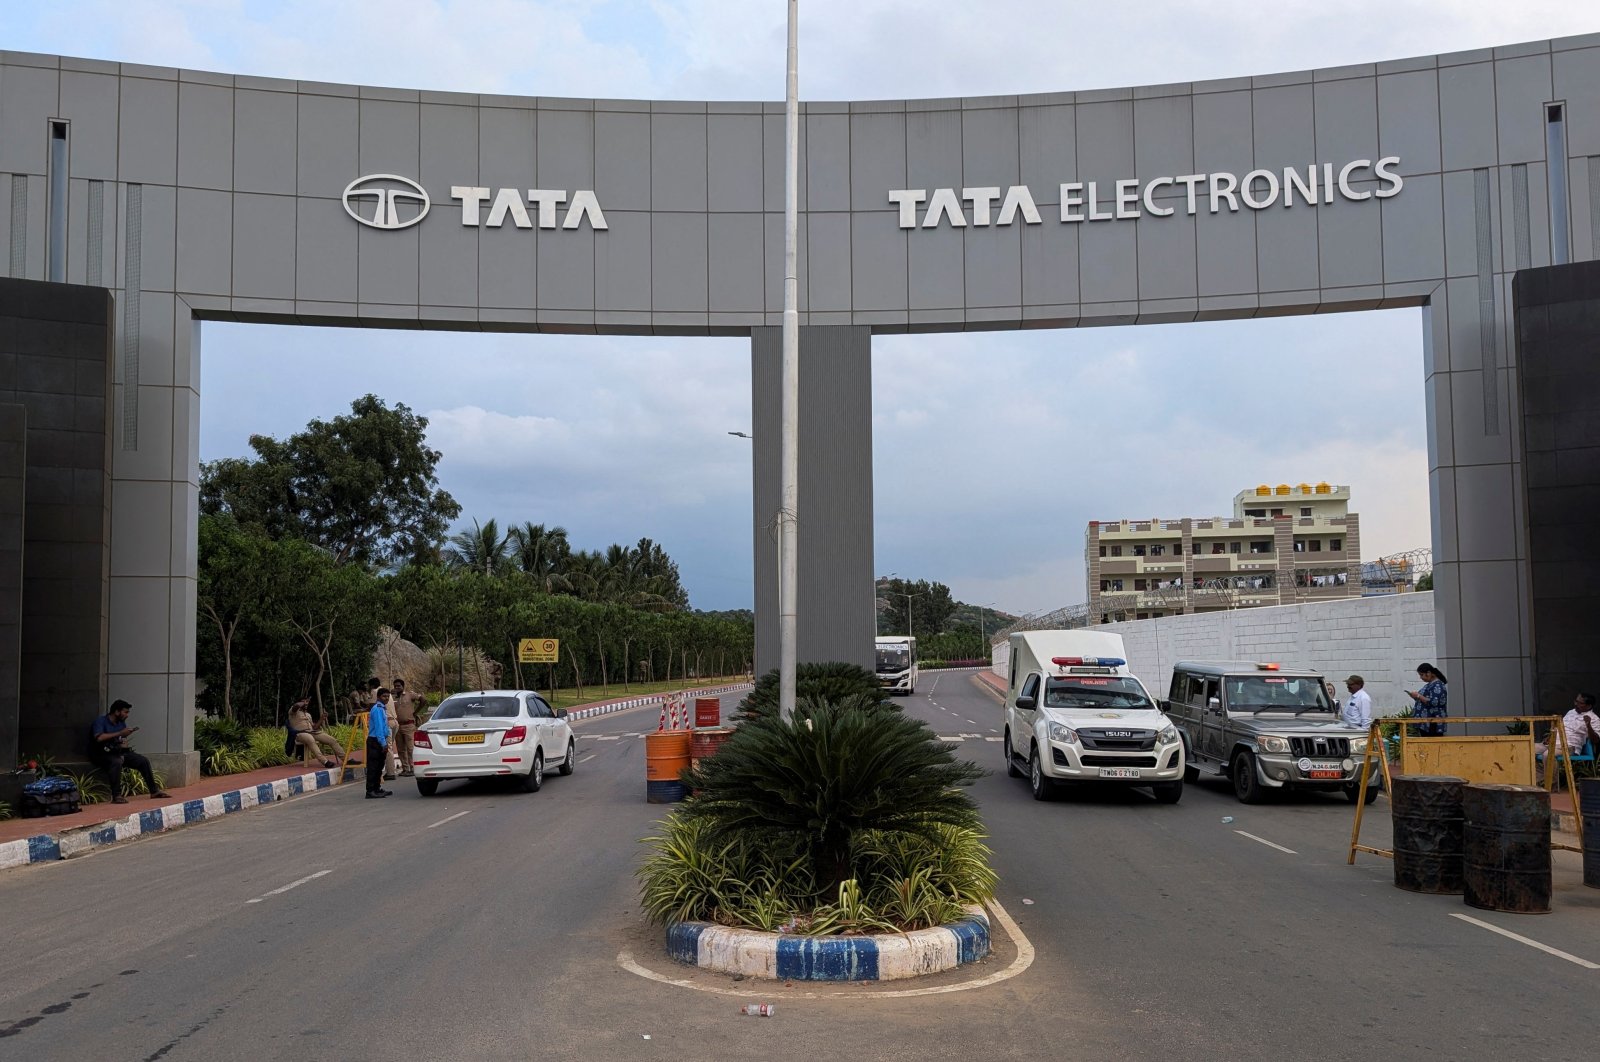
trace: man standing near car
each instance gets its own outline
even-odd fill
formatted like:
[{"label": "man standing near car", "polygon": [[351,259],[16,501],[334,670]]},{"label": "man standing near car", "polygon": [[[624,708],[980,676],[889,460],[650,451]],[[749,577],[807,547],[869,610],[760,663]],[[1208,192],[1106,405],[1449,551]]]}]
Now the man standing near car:
[{"label": "man standing near car", "polygon": [[392,702],[396,719],[395,745],[399,758],[399,775],[404,776],[413,776],[413,741],[418,719],[419,704],[423,699],[420,694],[407,693],[404,678],[396,677],[392,684]]},{"label": "man standing near car", "polygon": [[1365,731],[1370,728],[1372,717],[1372,708],[1370,696],[1364,691],[1364,680],[1362,676],[1351,674],[1346,681],[1346,686],[1350,696],[1341,709],[1341,720],[1347,726]]},{"label": "man standing near car", "polygon": [[392,795],[392,791],[383,789],[381,785],[383,778],[390,733],[388,717],[390,690],[380,687],[376,690],[376,698],[368,712],[368,735],[366,741],[366,799],[374,799]]}]

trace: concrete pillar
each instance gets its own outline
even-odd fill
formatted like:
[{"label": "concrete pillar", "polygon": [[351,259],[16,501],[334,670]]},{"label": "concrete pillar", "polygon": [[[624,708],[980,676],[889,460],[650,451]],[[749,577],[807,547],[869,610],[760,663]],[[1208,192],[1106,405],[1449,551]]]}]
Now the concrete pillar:
[{"label": "concrete pillar", "polygon": [[[870,328],[861,326],[807,326],[800,329],[798,658],[800,662],[849,661],[871,669],[876,628],[874,600]],[[778,666],[777,594],[778,556],[775,519],[780,500],[781,328],[761,327],[752,330],[754,552],[756,623],[756,671],[762,673]]]}]

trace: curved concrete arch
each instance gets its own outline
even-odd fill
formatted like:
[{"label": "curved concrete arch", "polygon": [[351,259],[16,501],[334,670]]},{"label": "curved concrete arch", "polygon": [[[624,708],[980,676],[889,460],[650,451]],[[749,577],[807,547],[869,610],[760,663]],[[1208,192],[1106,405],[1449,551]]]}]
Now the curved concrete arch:
[{"label": "curved concrete arch", "polygon": [[[802,123],[801,325],[838,356],[816,362],[865,390],[870,333],[1081,326],[1423,306],[1423,350],[1439,645],[1461,700],[1502,710],[1530,699],[1526,540],[1520,510],[1509,277],[1518,269],[1600,252],[1600,35],[1347,67],[1185,84],[1023,96],[805,104]],[[113,288],[118,298],[108,676],[116,695],[168,709],[165,749],[192,749],[199,320],[214,319],[452,329],[754,335],[758,349],[781,318],[782,104],[525,98],[325,84],[0,52],[0,170],[11,208],[0,212],[3,275],[44,279],[50,260],[51,122],[67,122],[65,279]],[[852,584],[871,575],[870,469],[852,473],[871,437],[860,403],[814,458],[846,480],[822,509],[845,511],[850,562],[828,575],[824,556],[802,554],[802,600],[863,615],[813,642],[813,655],[853,645],[871,624],[870,603]],[[757,497],[770,465],[757,394]],[[758,601],[771,589],[758,534]],[[1550,105],[1561,106],[1560,138],[1551,138]]]}]

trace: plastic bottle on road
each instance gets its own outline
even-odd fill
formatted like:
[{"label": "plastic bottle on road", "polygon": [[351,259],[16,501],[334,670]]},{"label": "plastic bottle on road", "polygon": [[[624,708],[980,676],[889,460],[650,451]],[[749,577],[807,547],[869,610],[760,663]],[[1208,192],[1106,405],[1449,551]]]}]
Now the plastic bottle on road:
[{"label": "plastic bottle on road", "polygon": [[756,1003],[750,1003],[741,1007],[741,1014],[749,1016],[773,1016],[775,1009],[774,1004]]}]

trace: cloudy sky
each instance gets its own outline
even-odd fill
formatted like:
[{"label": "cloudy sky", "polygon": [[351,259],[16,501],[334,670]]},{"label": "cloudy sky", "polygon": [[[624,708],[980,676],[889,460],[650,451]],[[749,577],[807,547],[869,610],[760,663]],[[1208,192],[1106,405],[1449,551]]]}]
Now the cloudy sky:
[{"label": "cloudy sky", "polygon": [[[1418,309],[1326,317],[1115,329],[875,338],[874,405],[878,572],[945,581],[961,599],[1023,613],[1083,600],[1083,526],[1089,519],[1220,514],[1248,484],[1323,480],[1352,484],[1369,557],[1429,545]],[[750,426],[748,343],[741,341],[350,331],[206,324],[204,337],[202,457],[244,454],[250,433],[285,435],[370,391],[426,414],[445,484],[471,517],[564,524],[583,548],[654,537],[679,561],[695,607],[747,607],[751,601],[749,444],[725,433]],[[324,81],[531,95],[734,100],[783,98],[785,3],[774,0],[0,0],[0,48]],[[820,100],[1006,94],[1176,82],[1405,57],[1600,30],[1593,5],[1572,0],[1363,0],[1217,5],[1148,0],[1128,19],[1057,0],[801,0],[801,97]],[[1270,362],[1294,365],[1294,387],[1257,385]]]}]

